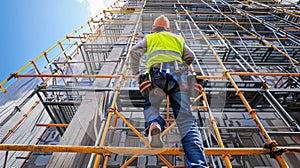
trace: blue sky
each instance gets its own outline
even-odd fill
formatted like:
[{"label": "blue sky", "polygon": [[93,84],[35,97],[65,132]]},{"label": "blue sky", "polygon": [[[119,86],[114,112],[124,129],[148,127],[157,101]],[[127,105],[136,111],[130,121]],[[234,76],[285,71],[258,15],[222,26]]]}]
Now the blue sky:
[{"label": "blue sky", "polygon": [[10,75],[8,74],[15,72],[31,60],[56,43],[74,30],[85,23],[90,17],[94,15],[116,0],[2,0],[0,9],[1,25],[0,38],[1,42],[0,49],[1,56],[0,67],[0,83]]}]

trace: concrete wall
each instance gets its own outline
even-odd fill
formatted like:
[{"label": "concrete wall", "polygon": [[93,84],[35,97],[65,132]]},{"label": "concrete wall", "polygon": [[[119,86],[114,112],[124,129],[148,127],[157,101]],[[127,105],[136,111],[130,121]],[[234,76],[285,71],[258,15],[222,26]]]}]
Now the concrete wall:
[{"label": "concrete wall", "polygon": [[[106,102],[107,94],[103,92],[87,92],[82,102],[75,115],[58,145],[89,145],[93,146],[95,142],[100,125],[100,123],[103,118],[103,114],[107,106],[102,102]],[[86,167],[90,158],[90,154],[63,153],[54,153],[51,158],[47,166],[48,168],[57,167]],[[104,63],[99,73],[100,74],[111,75],[116,73],[116,70],[120,68],[120,57],[124,50],[124,48],[128,42],[128,38],[121,38],[115,43],[119,44],[114,46],[108,58],[111,61],[117,61],[115,62],[108,62]],[[108,86],[110,79],[96,79],[93,86]],[[122,34],[129,34],[133,32],[134,25],[126,25]],[[132,20],[137,19],[137,15],[133,15],[130,19]]]}]

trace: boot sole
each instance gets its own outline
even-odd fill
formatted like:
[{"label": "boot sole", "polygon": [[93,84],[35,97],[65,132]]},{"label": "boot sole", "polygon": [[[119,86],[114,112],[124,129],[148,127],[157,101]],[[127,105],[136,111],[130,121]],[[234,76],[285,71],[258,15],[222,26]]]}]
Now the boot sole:
[{"label": "boot sole", "polygon": [[163,143],[160,136],[161,131],[158,129],[153,129],[151,132],[151,144],[150,142],[151,147],[155,148],[159,148],[163,147]]}]

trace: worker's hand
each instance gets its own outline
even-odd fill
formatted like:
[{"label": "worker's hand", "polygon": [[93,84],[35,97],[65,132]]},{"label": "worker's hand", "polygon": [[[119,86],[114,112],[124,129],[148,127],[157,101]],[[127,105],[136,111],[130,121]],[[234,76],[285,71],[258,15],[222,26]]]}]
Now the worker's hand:
[{"label": "worker's hand", "polygon": [[189,69],[190,65],[185,62],[184,61],[181,65],[182,68],[187,71]]}]

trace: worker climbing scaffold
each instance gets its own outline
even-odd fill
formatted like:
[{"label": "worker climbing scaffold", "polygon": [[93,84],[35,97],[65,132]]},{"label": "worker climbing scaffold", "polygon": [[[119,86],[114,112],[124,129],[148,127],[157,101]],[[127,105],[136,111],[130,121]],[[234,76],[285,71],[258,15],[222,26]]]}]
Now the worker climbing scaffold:
[{"label": "worker climbing scaffold", "polygon": [[[159,113],[159,107],[166,95],[169,95],[171,105],[181,136],[181,140],[187,160],[188,167],[208,167],[203,148],[203,144],[199,128],[195,118],[191,112],[188,90],[188,82],[187,77],[188,71],[188,67],[194,60],[195,56],[192,50],[184,43],[184,39],[180,36],[170,33],[170,24],[168,18],[163,15],[156,18],[152,26],[153,34],[149,34],[141,41],[134,46],[131,51],[131,65],[132,73],[137,75],[139,77],[140,91],[144,97],[146,97],[144,105],[145,132],[148,136],[151,147],[163,147],[163,144],[160,133],[165,129],[166,123]],[[147,74],[140,74],[139,69],[140,58],[146,53],[147,57]]]}]

